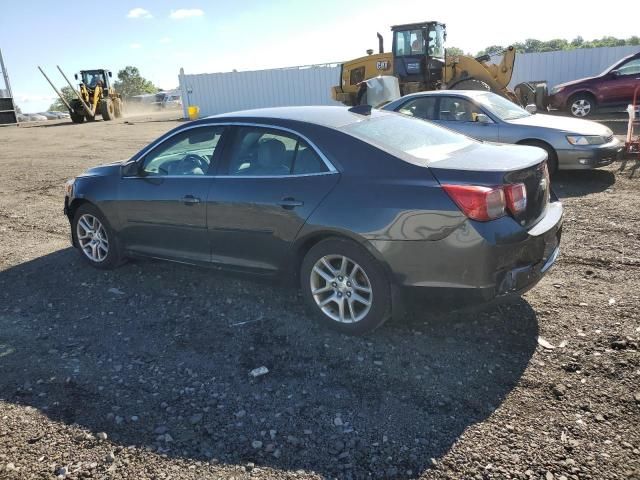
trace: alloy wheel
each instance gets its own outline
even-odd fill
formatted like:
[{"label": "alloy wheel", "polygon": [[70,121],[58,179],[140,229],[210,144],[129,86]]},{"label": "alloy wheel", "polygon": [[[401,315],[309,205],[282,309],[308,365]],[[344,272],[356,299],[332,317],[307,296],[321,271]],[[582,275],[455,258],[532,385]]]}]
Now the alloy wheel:
[{"label": "alloy wheel", "polygon": [[77,240],[82,251],[92,262],[100,262],[104,261],[108,254],[109,250],[109,243],[106,231],[99,219],[90,214],[83,214],[78,220],[76,230]]},{"label": "alloy wheel", "polygon": [[355,323],[365,318],[371,308],[373,300],[373,292],[369,278],[363,268],[353,260],[343,255],[327,255],[318,260],[311,271],[310,278],[311,292],[316,304],[324,314],[333,320],[340,323]]},{"label": "alloy wheel", "polygon": [[590,112],[592,107],[590,102],[585,99],[579,99],[574,101],[571,107],[571,111],[574,116],[579,117],[583,117],[587,116]]}]

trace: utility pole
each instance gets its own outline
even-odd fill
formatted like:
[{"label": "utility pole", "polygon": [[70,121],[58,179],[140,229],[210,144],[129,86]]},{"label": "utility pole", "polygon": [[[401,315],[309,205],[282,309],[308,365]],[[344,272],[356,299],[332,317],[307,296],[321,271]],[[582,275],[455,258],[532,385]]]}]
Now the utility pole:
[{"label": "utility pole", "polygon": [[4,125],[17,124],[18,122],[15,105],[8,75],[3,59],[1,49],[0,52],[0,68],[4,81],[4,89],[0,89],[0,125]]}]

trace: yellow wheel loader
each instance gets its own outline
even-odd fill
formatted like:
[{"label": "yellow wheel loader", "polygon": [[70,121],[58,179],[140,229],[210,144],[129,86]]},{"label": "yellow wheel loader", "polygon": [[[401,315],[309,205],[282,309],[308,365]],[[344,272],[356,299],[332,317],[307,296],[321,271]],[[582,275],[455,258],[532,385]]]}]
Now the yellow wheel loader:
[{"label": "yellow wheel loader", "polygon": [[515,58],[515,48],[509,47],[503,52],[500,64],[492,64],[488,55],[476,58],[465,55],[448,56],[445,51],[446,25],[440,22],[431,21],[420,23],[398,25],[391,28],[393,35],[392,52],[384,53],[383,38],[378,32],[379,54],[373,54],[373,50],[367,50],[369,55],[341,64],[341,85],[332,87],[332,98],[350,106],[367,103],[367,80],[380,76],[392,76],[397,77],[401,95],[423,91],[442,89],[471,90],[483,90],[495,92],[517,103],[518,99],[507,86],[511,80]]},{"label": "yellow wheel loader", "polygon": [[84,70],[74,76],[79,83],[78,90],[75,89],[58,65],[58,69],[76,96],[77,97],[68,102],[54,85],[41,68],[37,67],[56,92],[69,111],[71,119],[74,123],[81,123],[85,121],[94,121],[99,114],[106,121],[121,117],[123,113],[123,103],[121,95],[117,93],[111,84],[112,73],[106,69]]}]

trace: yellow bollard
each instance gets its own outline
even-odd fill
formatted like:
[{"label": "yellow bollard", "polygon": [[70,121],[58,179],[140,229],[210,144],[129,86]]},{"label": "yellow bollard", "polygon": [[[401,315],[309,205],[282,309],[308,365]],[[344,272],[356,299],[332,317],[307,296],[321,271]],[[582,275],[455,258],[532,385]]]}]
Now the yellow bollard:
[{"label": "yellow bollard", "polygon": [[190,120],[194,120],[198,119],[199,115],[199,107],[194,105],[190,105],[189,107],[188,105],[188,115]]}]

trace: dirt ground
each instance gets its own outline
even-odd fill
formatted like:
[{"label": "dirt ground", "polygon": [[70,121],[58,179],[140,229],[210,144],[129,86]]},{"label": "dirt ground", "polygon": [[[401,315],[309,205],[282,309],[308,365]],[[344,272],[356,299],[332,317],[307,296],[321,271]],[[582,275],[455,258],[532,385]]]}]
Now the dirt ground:
[{"label": "dirt ground", "polygon": [[[107,273],[87,267],[69,245],[69,226],[62,212],[63,183],[89,166],[125,158],[176,124],[175,114],[78,125],[49,123],[39,126],[0,128],[0,478],[127,478],[131,479],[314,478],[640,479],[640,188],[640,171],[632,178],[633,164],[615,165],[599,171],[559,174],[553,185],[566,207],[561,256],[555,268],[522,300],[477,314],[454,313],[436,316],[418,311],[410,321],[391,323],[365,338],[352,338],[326,331],[306,316],[297,291],[175,264],[139,260]],[[270,372],[255,379],[248,372],[264,365]]]}]

